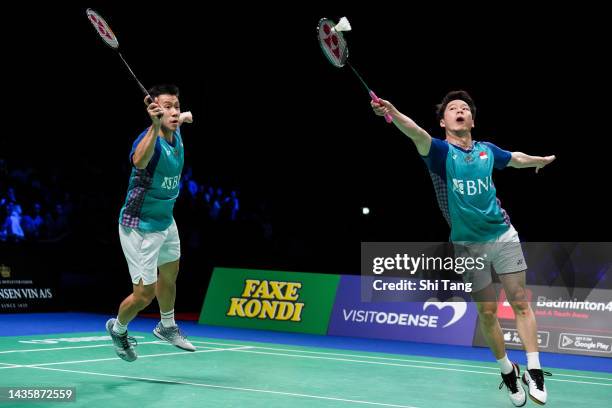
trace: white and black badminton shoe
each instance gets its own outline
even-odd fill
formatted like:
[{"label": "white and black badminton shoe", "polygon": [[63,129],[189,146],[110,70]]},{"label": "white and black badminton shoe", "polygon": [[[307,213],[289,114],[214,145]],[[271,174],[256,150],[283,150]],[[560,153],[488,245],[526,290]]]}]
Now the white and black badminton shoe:
[{"label": "white and black badminton shoe", "polygon": [[520,382],[520,368],[516,363],[512,363],[513,369],[510,373],[506,374],[501,374],[502,378],[502,382],[500,383],[499,388],[500,389],[505,385],[508,391],[509,397],[513,405],[517,407],[521,407],[525,405],[527,400],[525,391],[522,386]]},{"label": "white and black badminton shoe", "polygon": [[531,369],[525,371],[522,377],[523,383],[528,386],[529,390],[529,395],[533,402],[542,405],[546,404],[547,398],[547,393],[546,388],[544,384],[544,376],[551,376],[552,374],[541,369]]}]

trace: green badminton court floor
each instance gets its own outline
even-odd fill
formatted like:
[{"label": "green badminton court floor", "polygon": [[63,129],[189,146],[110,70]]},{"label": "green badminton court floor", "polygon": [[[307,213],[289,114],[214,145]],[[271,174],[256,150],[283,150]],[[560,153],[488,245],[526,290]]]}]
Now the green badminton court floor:
[{"label": "green badminton court floor", "polygon": [[[0,407],[80,407],[103,408],[126,407],[134,408],[173,407],[399,407],[432,408],[477,407],[511,407],[505,389],[497,390],[501,379],[497,365],[484,362],[364,352],[215,339],[191,336],[190,340],[199,348],[196,352],[185,352],[158,340],[151,333],[131,332],[137,338],[139,359],[131,364],[116,357],[109,338],[102,332],[59,335],[0,337],[0,387],[29,387],[41,389],[52,387],[75,387],[76,402],[29,402],[6,400],[0,402]],[[553,377],[546,377],[549,400],[546,407],[610,407],[612,403],[612,376],[606,373],[553,369]],[[536,404],[528,400],[527,406]]]}]

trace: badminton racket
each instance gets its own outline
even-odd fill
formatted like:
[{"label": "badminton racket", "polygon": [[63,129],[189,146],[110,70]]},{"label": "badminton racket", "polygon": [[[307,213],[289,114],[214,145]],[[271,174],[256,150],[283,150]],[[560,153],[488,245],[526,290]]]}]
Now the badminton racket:
[{"label": "badminton racket", "polygon": [[[359,80],[375,103],[379,103],[379,99],[373,91],[369,87],[363,78],[348,60],[349,55],[349,51],[347,42],[343,35],[343,31],[350,31],[351,27],[347,18],[343,16],[337,25],[333,20],[326,18],[320,19],[317,28],[318,37],[319,43],[324,55],[331,64],[337,68],[341,68],[345,66],[349,67]],[[392,118],[388,113],[384,116],[387,123],[392,123]]]},{"label": "badminton racket", "polygon": [[[122,61],[125,65],[132,76],[136,81],[138,85],[148,100],[153,104],[153,99],[134,73],[125,59],[119,51],[119,44],[117,38],[106,21],[102,16],[89,7],[86,11],[87,16],[89,20],[102,40],[111,48],[116,51]],[[161,118],[162,113],[157,116]]]}]

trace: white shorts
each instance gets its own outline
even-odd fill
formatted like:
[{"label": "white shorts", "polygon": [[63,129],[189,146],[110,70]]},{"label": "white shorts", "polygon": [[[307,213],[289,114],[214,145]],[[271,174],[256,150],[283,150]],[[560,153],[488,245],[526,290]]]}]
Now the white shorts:
[{"label": "white shorts", "polygon": [[145,232],[132,228],[119,225],[119,233],[121,245],[128,265],[133,284],[138,284],[142,278],[144,285],[149,285],[157,282],[157,267],[176,260],[180,259],[180,241],[177,227],[174,219],[172,223],[165,231],[153,232]]},{"label": "white shorts", "polygon": [[526,270],[527,268],[518,233],[515,228],[511,225],[508,231],[501,235],[493,241],[480,243],[476,242],[457,242],[455,248],[455,257],[468,256],[473,258],[482,257],[486,259],[483,269],[473,269],[462,274],[463,280],[472,283],[472,291],[475,292],[485,288],[492,283],[491,268],[492,266],[498,275],[520,272]]}]

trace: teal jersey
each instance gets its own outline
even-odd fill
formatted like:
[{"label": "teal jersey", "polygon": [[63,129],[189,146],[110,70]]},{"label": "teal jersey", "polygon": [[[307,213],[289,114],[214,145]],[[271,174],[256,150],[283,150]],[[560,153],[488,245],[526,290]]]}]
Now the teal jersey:
[{"label": "teal jersey", "polygon": [[431,175],[440,208],[451,228],[451,241],[487,242],[495,239],[508,230],[511,224],[508,215],[503,209],[496,195],[496,189],[493,182],[492,173],[494,168],[501,169],[507,166],[511,158],[511,153],[501,149],[491,143],[483,142],[474,142],[471,150],[466,150],[439,139],[434,138],[428,155],[423,157]]},{"label": "teal jersey", "polygon": [[132,167],[126,199],[119,216],[119,223],[124,226],[138,229],[146,232],[161,231],[166,229],[171,225],[173,218],[173,210],[175,202],[179,194],[179,185],[184,162],[184,150],[179,128],[174,132],[172,145],[162,137],[158,136],[155,144],[154,153],[146,168],[138,169],[133,166],[132,158],[137,146],[147,133],[148,128],[134,141],[130,157]]}]

